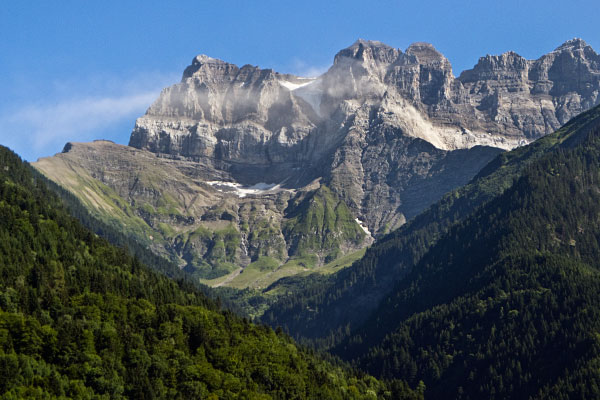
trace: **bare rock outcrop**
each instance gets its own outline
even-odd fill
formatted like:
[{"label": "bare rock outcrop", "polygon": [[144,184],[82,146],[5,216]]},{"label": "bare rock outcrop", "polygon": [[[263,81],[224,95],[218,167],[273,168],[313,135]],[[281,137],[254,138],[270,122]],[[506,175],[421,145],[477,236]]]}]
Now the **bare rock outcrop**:
[{"label": "bare rock outcrop", "polygon": [[[231,173],[238,182],[251,183],[268,180],[295,188],[322,177],[374,231],[380,233],[397,226],[456,185],[465,182],[500,149],[510,149],[550,133],[574,116],[598,103],[600,86],[600,56],[581,39],[573,39],[536,60],[528,60],[513,52],[482,57],[474,67],[455,77],[450,62],[429,43],[415,43],[402,51],[379,42],[359,40],[336,55],[332,67],[317,79],[301,78],[247,65],[240,67],[202,55],[196,57],[184,73],[181,82],[166,89],[143,117],[138,120],[131,136],[130,146],[194,160]],[[464,165],[448,173],[449,152],[461,150]]]}]

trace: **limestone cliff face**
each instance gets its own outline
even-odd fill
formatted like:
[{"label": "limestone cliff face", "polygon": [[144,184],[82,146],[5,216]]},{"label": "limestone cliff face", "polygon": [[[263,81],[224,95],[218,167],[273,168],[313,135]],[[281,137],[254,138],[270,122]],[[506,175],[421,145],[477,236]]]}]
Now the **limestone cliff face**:
[{"label": "limestone cliff face", "polygon": [[513,52],[509,52],[498,56],[488,56],[481,58],[476,66],[471,70],[463,72],[458,78],[469,93],[472,103],[476,105],[477,115],[483,117],[488,127],[495,122],[497,130],[503,130],[516,137],[520,135],[528,141],[552,132],[576,115],[599,103],[600,77],[600,56],[581,39],[574,39],[565,43],[552,52],[536,60],[526,60]]},{"label": "limestone cliff face", "polygon": [[304,152],[290,151],[299,145],[315,127],[309,115],[313,113],[309,106],[298,100],[286,86],[301,85],[312,81],[247,65],[240,67],[202,55],[195,58],[192,63],[185,71],[181,82],[164,90],[158,99],[149,109],[145,116],[139,119],[131,136],[130,145],[152,151],[189,157],[201,157],[254,164],[262,164],[301,161],[305,156]]},{"label": "limestone cliff face", "polygon": [[[246,65],[240,67],[205,56],[197,56],[186,70],[180,83],[166,89],[143,117],[138,120],[131,136],[130,146],[194,160],[213,169],[231,173],[234,180],[250,184],[266,181],[297,187],[321,177],[376,234],[400,225],[456,185],[464,183],[500,149],[510,149],[552,132],[569,119],[599,102],[600,78],[600,57],[582,40],[574,39],[536,60],[527,60],[513,52],[481,58],[475,67],[455,78],[449,61],[430,44],[417,42],[402,51],[379,42],[359,40],[336,55],[332,67],[316,79],[301,78]],[[455,163],[457,149],[463,162]]]}]

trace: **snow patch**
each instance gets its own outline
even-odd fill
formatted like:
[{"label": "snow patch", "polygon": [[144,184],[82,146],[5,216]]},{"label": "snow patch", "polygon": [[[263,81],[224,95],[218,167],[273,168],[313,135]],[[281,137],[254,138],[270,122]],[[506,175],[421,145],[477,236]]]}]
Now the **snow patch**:
[{"label": "snow patch", "polygon": [[307,82],[301,83],[295,83],[288,81],[279,81],[280,84],[286,88],[291,91],[293,91],[297,89],[308,85],[314,81],[314,79],[307,79]]},{"label": "snow patch", "polygon": [[357,218],[355,220],[367,235],[371,236],[371,234],[369,230],[363,222]]},{"label": "snow patch", "polygon": [[214,181],[205,182],[217,190],[224,193],[230,193],[242,198],[248,195],[257,195],[264,194],[270,192],[275,192],[281,190],[280,184],[259,183],[251,186],[245,186],[241,184],[236,182]]}]

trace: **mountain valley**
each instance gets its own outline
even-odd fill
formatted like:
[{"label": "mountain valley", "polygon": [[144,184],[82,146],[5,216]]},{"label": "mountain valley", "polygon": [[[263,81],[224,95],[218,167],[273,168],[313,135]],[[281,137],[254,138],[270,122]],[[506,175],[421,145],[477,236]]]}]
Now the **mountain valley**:
[{"label": "mountain valley", "polygon": [[135,126],[127,146],[100,139],[90,143],[67,142],[63,152],[28,165],[9,150],[0,146],[0,372],[0,396],[11,398],[227,398],[537,399],[600,398],[600,263],[600,57],[584,41],[575,38],[536,60],[527,60],[512,52],[481,58],[474,68],[454,77],[449,61],[429,44],[416,42],[404,51],[363,39],[336,54],[333,66],[319,77],[305,78],[199,56],[185,70],[181,82],[165,89]]}]

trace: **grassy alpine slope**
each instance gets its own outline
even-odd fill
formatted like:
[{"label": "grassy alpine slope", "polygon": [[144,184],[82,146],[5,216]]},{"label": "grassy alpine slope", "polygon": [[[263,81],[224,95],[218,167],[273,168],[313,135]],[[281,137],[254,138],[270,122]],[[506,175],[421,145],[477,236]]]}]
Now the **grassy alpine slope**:
[{"label": "grassy alpine slope", "polygon": [[148,269],[123,250],[115,248],[86,229],[66,212],[60,201],[33,171],[8,149],[0,147],[0,377],[0,396],[7,399],[28,398],[134,398],[139,399],[170,398],[419,398],[418,393],[412,392],[401,381],[385,384],[367,376],[350,373],[341,366],[334,366],[299,348],[287,336],[263,326],[257,326],[226,311],[220,311],[216,305],[184,281],[176,282]]},{"label": "grassy alpine slope", "polygon": [[[320,267],[348,253],[366,247],[372,240],[355,220],[347,206],[327,187],[318,183],[299,189],[247,190],[240,194],[225,182],[213,179],[229,180],[230,178],[206,171],[206,166],[197,162],[159,157],[153,153],[100,140],[92,143],[68,143],[62,153],[38,161],[33,165],[53,182],[76,196],[92,216],[102,224],[121,232],[128,242],[134,241],[183,268],[187,273],[209,285],[229,286],[237,288],[264,288],[280,278],[309,271],[322,272]],[[251,265],[247,274],[239,273]]]}]

